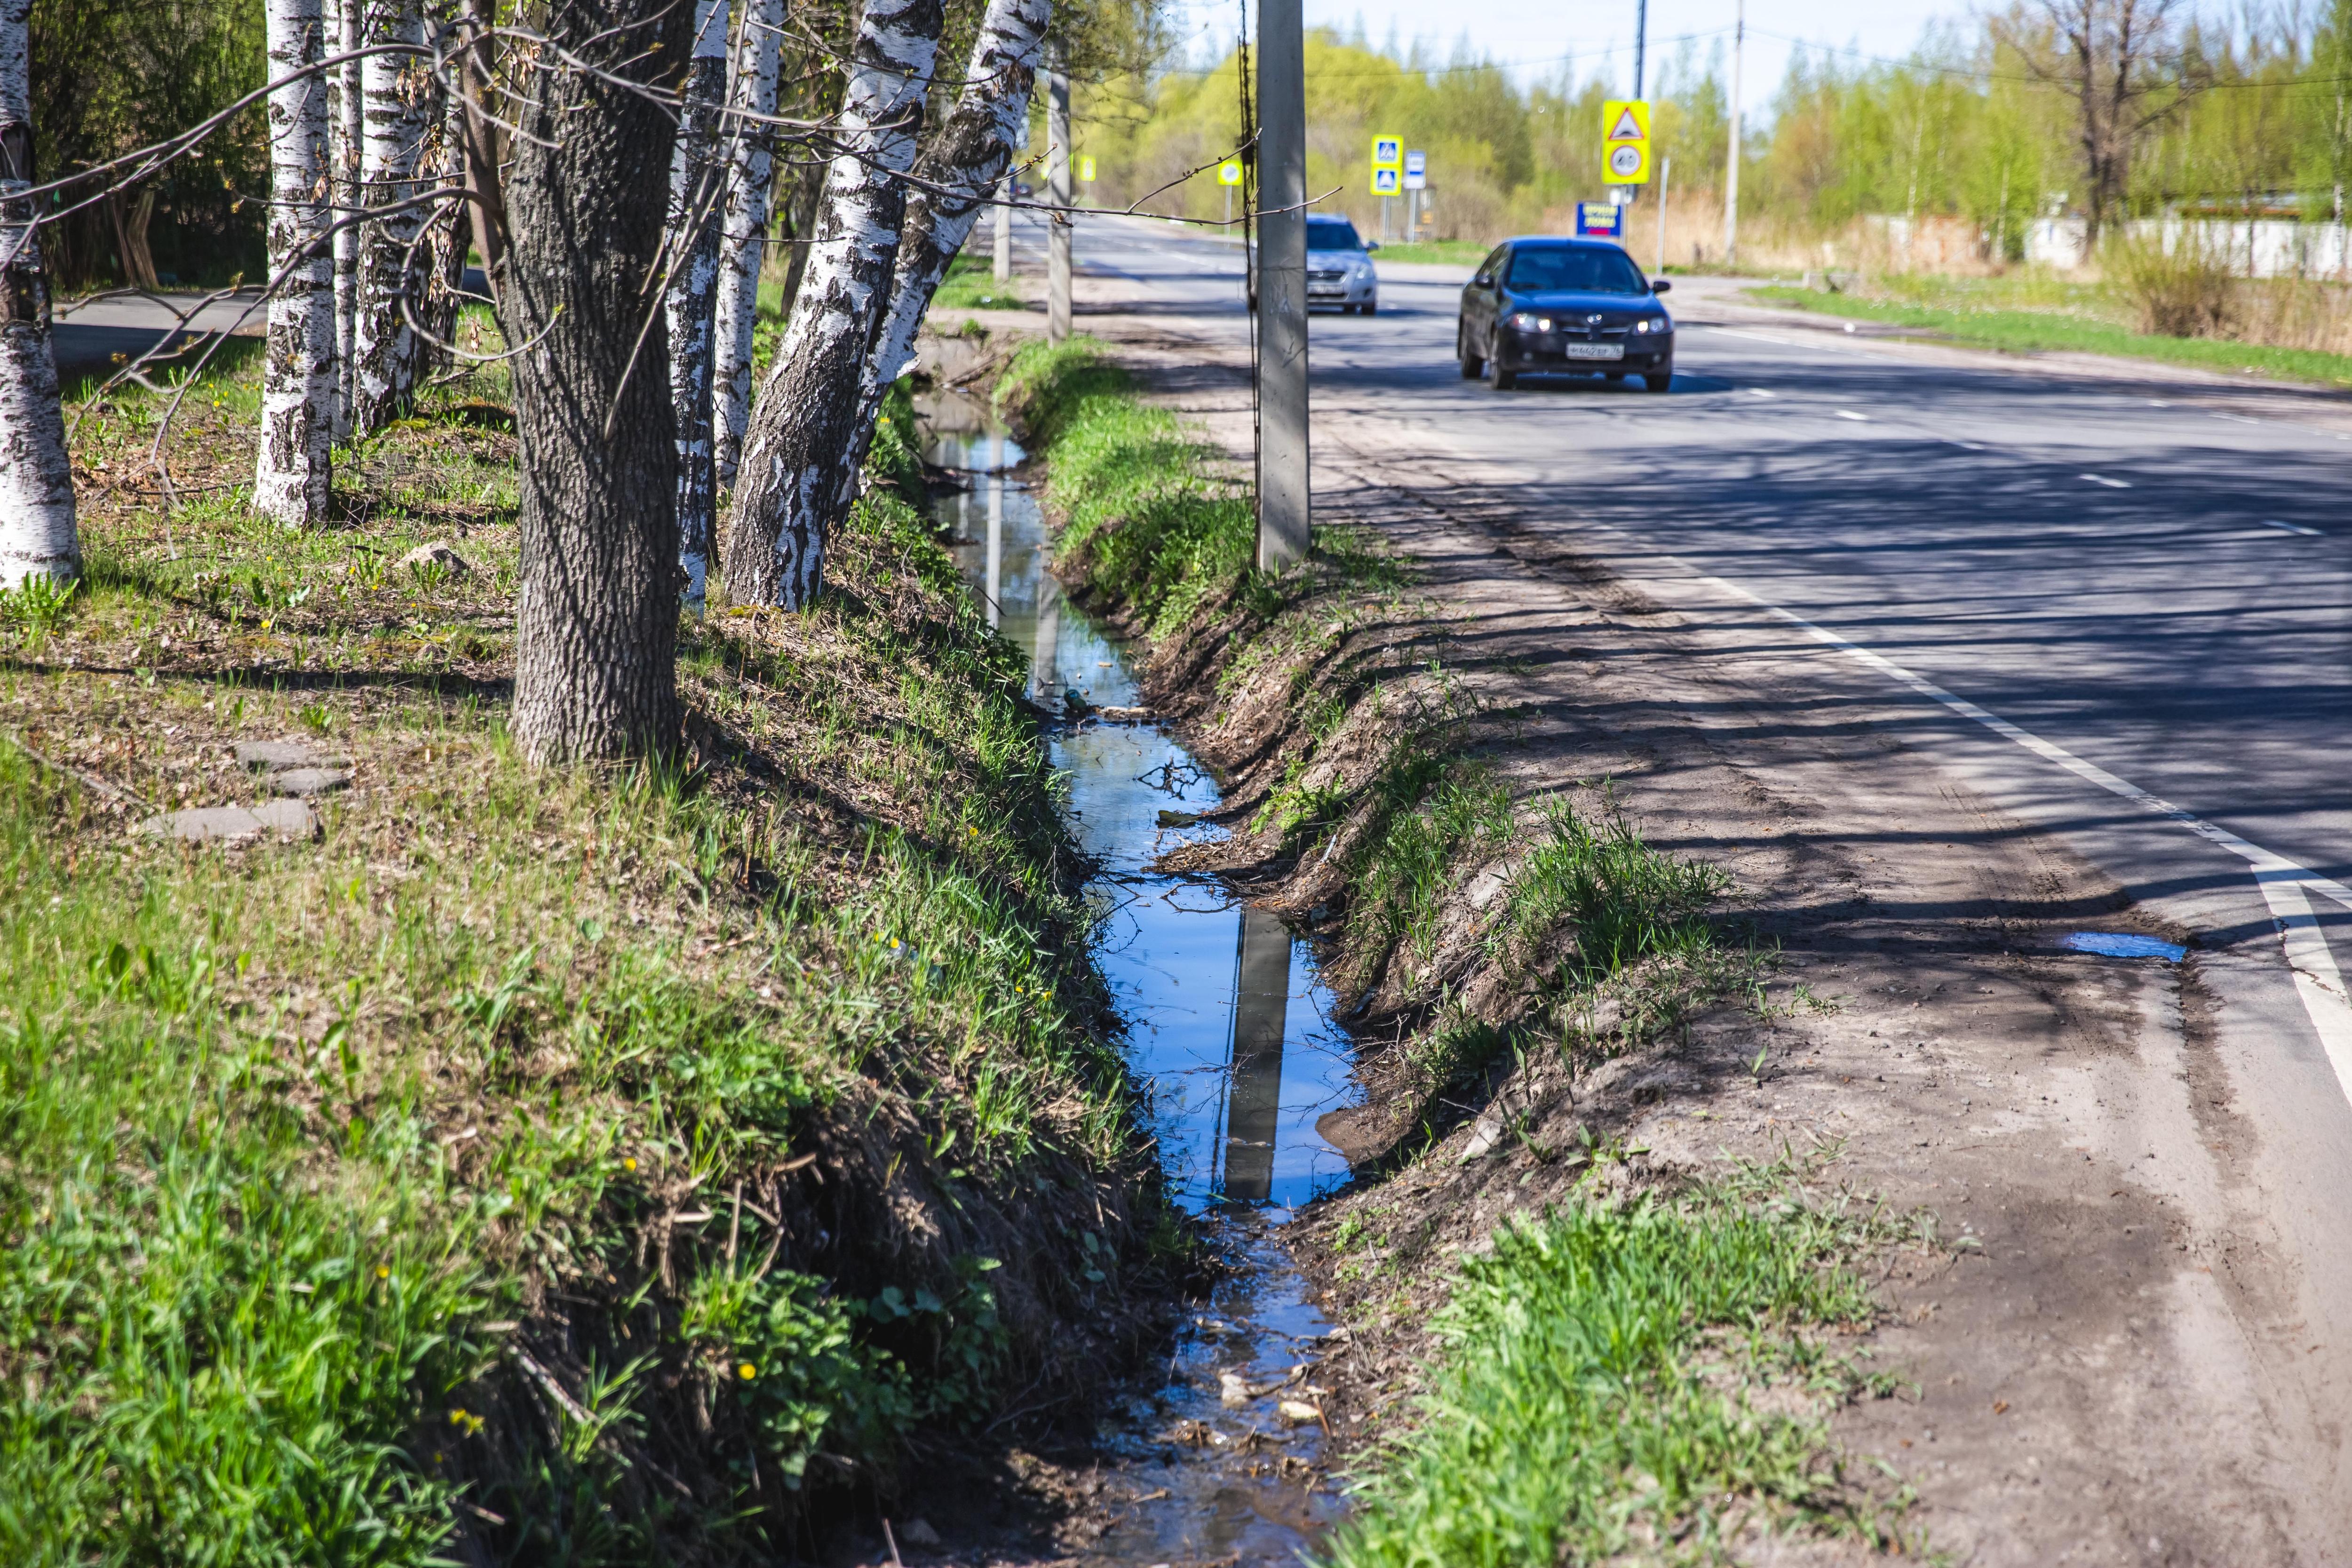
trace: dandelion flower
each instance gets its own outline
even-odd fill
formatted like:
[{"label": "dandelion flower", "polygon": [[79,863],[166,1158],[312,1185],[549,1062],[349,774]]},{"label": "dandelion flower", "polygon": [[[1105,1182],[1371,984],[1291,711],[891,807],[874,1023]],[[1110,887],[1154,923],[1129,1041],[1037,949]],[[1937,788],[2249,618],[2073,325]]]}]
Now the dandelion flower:
[{"label": "dandelion flower", "polygon": [[757,1377],[757,1369],[754,1363],[748,1362],[739,1363],[736,1370],[740,1378],[748,1381]]}]

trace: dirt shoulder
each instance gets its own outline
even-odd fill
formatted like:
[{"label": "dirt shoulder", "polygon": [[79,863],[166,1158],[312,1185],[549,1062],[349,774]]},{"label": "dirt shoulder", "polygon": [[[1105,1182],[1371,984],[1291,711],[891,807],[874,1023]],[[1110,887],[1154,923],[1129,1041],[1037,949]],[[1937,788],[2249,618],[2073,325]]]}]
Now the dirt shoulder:
[{"label": "dirt shoulder", "polygon": [[[1916,715],[1862,676],[1799,650],[1751,658],[1696,604],[1571,548],[1444,464],[1398,461],[1404,411],[1318,425],[1318,522],[1349,525],[1414,563],[1414,584],[1377,616],[1334,629],[1330,658],[1380,646],[1386,668],[1436,658],[1505,726],[1486,747],[1516,802],[1551,793],[1615,806],[1659,850],[1719,864],[1736,881],[1735,909],[1779,954],[1765,1014],[1724,1005],[1580,1077],[1536,1056],[1438,1112],[1427,1148],[1401,1138],[1375,1069],[1371,1109],[1327,1130],[1382,1171],[1317,1209],[1296,1230],[1301,1258],[1353,1337],[1324,1371],[1334,1429],[1361,1442],[1400,1416],[1432,1350],[1424,1328],[1454,1258],[1511,1214],[1540,1212],[1584,1173],[1578,1149],[1615,1149],[1635,1180],[1817,1150],[1829,1177],[1916,1217],[1921,1240],[1884,1258],[1884,1319],[1848,1348],[1903,1381],[1899,1394],[1841,1408],[1832,1430],[1857,1468],[1883,1461],[1917,1494],[1906,1524],[1957,1562],[2251,1563],[2346,1561],[2352,1542],[2320,1503],[2315,1420],[2271,1374],[2294,1331],[2292,1279],[2242,1238],[2254,1227],[2219,1154],[2235,1135],[2220,1095],[2198,964],[2092,958],[2058,946],[2069,931],[2157,931],[2100,872],[1942,772],[1916,742]],[[1301,754],[1297,710],[1276,694],[1299,662],[1256,679],[1209,637],[1160,651],[1154,689],[1196,749],[1232,778],[1236,842],[1221,868],[1291,913],[1313,913],[1312,868],[1286,863],[1245,827]],[[1160,402],[1198,422],[1237,456],[1247,451],[1247,387],[1239,344],[1118,310],[1109,283],[1085,325],[1114,344]],[[1866,1554],[1863,1547],[1811,1543],[1804,1561]],[[1798,1549],[1765,1541],[1740,1554],[1777,1562]]]}]

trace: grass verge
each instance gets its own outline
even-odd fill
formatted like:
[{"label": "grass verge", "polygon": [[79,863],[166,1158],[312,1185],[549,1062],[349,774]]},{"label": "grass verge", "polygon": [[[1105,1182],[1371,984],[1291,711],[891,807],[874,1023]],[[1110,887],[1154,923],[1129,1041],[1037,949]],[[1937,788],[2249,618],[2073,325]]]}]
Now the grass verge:
[{"label": "grass verge", "polygon": [[933,297],[932,310],[1024,310],[1027,304],[1017,279],[999,283],[993,279],[993,261],[971,254],[960,254],[950,262],[949,270]]},{"label": "grass verge", "polygon": [[1328,1553],[1335,1568],[1537,1567],[1627,1559],[1713,1560],[1742,1535],[1801,1520],[1816,1531],[1888,1543],[1892,1512],[1843,1477],[1826,1434],[1826,1411],[1886,1384],[1830,1351],[1822,1335],[1867,1326],[1876,1308],[1849,1260],[1895,1229],[1877,1210],[1843,1201],[1815,1203],[1798,1183],[1798,1166],[1746,1167],[1675,1195],[1610,1196],[1590,1177],[1566,1205],[1496,1230],[1490,1253],[1464,1261],[1433,1327],[1439,1357],[1409,1428],[1372,1451],[1356,1491],[1356,1509]]},{"label": "grass verge", "polygon": [[[166,509],[144,464],[157,408],[143,392],[84,409],[74,451],[89,574],[72,596],[0,607],[0,1557],[41,1563],[735,1562],[801,1552],[827,1515],[893,1498],[909,1455],[934,1469],[987,1426],[1078,1399],[1148,1331],[1137,1289],[1180,1246],[1131,1110],[1053,778],[1020,694],[1024,668],[974,614],[927,526],[900,499],[871,494],[834,546],[832,592],[810,615],[718,614],[684,629],[689,752],[672,767],[535,771],[509,745],[515,444],[493,381],[437,388],[414,417],[341,455],[337,527],[292,535],[249,512],[254,365],[209,380],[166,445],[184,504]],[[320,798],[310,835],[207,847],[139,830],[166,809],[268,798],[228,748],[290,735],[350,765],[351,787]]]},{"label": "grass verge", "polygon": [[1440,264],[1475,267],[1494,247],[1489,243],[1461,240],[1383,243],[1376,257],[1379,261],[1414,264]]},{"label": "grass verge", "polygon": [[1759,287],[1743,291],[1757,301],[1843,318],[1877,321],[1933,332],[1961,343],[2011,353],[2074,352],[2149,360],[2231,374],[2248,374],[2330,386],[2352,386],[2352,356],[2317,351],[2237,342],[2221,339],[2158,336],[2085,317],[2037,310],[2010,310],[1927,305],[1783,287]]}]

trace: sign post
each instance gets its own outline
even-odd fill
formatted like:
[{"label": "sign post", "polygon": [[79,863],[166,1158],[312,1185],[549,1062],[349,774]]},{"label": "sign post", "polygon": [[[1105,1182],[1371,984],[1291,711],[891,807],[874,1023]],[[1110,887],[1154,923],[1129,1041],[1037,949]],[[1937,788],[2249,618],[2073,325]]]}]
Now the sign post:
[{"label": "sign post", "polygon": [[1258,181],[1260,253],[1257,298],[1257,566],[1276,572],[1304,558],[1310,549],[1309,414],[1306,207],[1307,196],[1302,0],[1261,0],[1257,16]]},{"label": "sign post", "polygon": [[1373,137],[1370,162],[1371,192],[1381,198],[1381,237],[1384,240],[1391,237],[1390,231],[1391,199],[1402,192],[1403,153],[1401,137],[1393,134],[1377,134]]},{"label": "sign post", "polygon": [[1605,100],[1602,120],[1603,138],[1602,152],[1607,178],[1613,187],[1621,187],[1620,203],[1630,203],[1635,188],[1649,182],[1651,161],[1651,103],[1645,100]]}]

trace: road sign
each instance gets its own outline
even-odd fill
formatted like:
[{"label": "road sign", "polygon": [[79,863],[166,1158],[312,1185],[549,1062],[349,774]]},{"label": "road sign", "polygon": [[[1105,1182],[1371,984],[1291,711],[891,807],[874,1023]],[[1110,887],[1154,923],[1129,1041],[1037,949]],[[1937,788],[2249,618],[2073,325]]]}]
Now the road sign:
[{"label": "road sign", "polygon": [[1603,105],[1603,153],[1608,180],[1614,184],[1633,184],[1648,183],[1650,176],[1651,104],[1646,100],[1608,100]]},{"label": "road sign", "polygon": [[1614,204],[1580,202],[1577,205],[1576,232],[1580,237],[1597,237],[1622,239],[1623,207]]},{"label": "road sign", "polygon": [[1412,150],[1405,153],[1403,158],[1403,188],[1410,192],[1426,188],[1426,153],[1421,151]]},{"label": "road sign", "polygon": [[1239,160],[1227,160],[1220,165],[1217,172],[1219,184],[1227,186],[1235,186],[1242,184],[1244,176],[1244,165]]},{"label": "road sign", "polygon": [[1094,156],[1081,154],[1076,160],[1077,180],[1082,183],[1094,183],[1097,178],[1097,161]]},{"label": "road sign", "polygon": [[1400,171],[1393,168],[1377,168],[1372,171],[1371,184],[1372,195],[1390,196],[1400,194],[1402,187]]},{"label": "road sign", "polygon": [[1373,137],[1370,163],[1372,168],[1401,169],[1402,162],[1402,148],[1401,137],[1391,134],[1385,134]]}]

